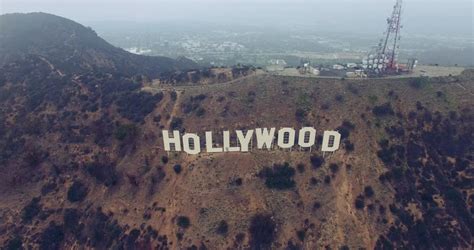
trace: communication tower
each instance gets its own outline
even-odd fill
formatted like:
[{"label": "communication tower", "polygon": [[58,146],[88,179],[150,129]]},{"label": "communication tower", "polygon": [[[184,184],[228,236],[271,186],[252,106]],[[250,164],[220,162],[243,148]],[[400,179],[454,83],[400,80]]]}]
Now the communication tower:
[{"label": "communication tower", "polygon": [[398,57],[399,44],[401,36],[400,37],[400,32],[403,27],[401,24],[402,4],[402,0],[397,0],[395,4],[391,16],[387,20],[387,29],[384,34],[384,38],[381,39],[376,47],[375,52],[369,53],[367,57],[363,59],[362,65],[369,75],[375,75],[394,74],[398,73],[400,69],[397,61]]}]

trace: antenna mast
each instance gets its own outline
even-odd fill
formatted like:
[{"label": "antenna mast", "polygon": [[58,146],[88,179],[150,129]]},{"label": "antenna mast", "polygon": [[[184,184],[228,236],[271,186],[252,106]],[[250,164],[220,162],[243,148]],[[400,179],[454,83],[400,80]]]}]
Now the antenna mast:
[{"label": "antenna mast", "polygon": [[397,61],[399,47],[400,35],[400,31],[402,27],[401,22],[402,4],[402,0],[397,0],[393,8],[392,14],[387,20],[387,29],[384,34],[385,38],[380,41],[374,54],[369,54],[368,58],[364,59],[363,63],[364,67],[370,74],[375,75],[382,75],[388,73],[398,73],[399,69]]}]

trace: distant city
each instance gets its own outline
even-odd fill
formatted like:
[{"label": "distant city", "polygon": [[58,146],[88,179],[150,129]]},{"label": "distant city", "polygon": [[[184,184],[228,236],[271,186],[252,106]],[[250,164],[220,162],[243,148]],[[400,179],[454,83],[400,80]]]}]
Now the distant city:
[{"label": "distant city", "polygon": [[[313,65],[331,65],[336,64],[359,63],[376,46],[383,34],[383,29],[380,34],[374,33],[367,34],[345,33],[315,32],[307,28],[295,28],[290,32],[286,29],[280,29],[276,27],[267,28],[252,26],[243,27],[210,25],[158,24],[127,24],[124,29],[117,29],[112,25],[102,24],[90,24],[97,32],[109,42],[132,53],[146,55],[160,55],[175,58],[183,56],[191,59],[204,66],[230,66],[239,64],[252,65],[259,67],[270,65],[276,60],[283,60],[287,66],[296,67],[310,61]],[[421,64],[436,64],[450,66],[473,66],[474,53],[472,37],[433,36],[402,34],[403,39],[400,45],[400,62],[412,57],[418,58]]]}]

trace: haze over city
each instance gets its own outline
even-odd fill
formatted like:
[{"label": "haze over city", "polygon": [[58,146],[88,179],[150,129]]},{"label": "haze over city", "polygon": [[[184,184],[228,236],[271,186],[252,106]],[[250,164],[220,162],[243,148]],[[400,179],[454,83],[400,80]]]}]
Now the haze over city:
[{"label": "haze over city", "polygon": [[[32,0],[3,0],[0,4],[1,13],[22,12],[45,12],[70,18],[83,23],[90,24],[100,21],[154,22],[159,21],[195,21],[224,24],[243,24],[257,26],[275,26],[290,27],[296,25],[300,25],[319,30],[338,32],[369,33],[380,32],[384,27],[384,20],[390,12],[394,1],[390,0],[361,0],[309,1],[299,0],[295,1],[285,0],[232,0],[228,1],[206,0],[172,0],[162,1],[140,0],[136,1],[110,0],[100,1],[84,0],[71,0],[67,1],[53,0],[42,1]],[[467,37],[472,37],[473,31],[473,2],[469,0],[407,0],[404,4],[403,22],[406,23],[406,33],[441,34],[449,34]]]}]

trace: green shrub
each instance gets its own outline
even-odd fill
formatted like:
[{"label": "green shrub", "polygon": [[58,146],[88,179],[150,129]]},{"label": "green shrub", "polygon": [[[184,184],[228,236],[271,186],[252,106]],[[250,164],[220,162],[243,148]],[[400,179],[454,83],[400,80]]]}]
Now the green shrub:
[{"label": "green shrub", "polygon": [[170,124],[170,129],[173,130],[177,130],[181,128],[183,123],[183,122],[182,118],[177,117],[173,117],[173,118]]},{"label": "green shrub", "polygon": [[302,122],[304,122],[306,118],[308,113],[305,109],[301,108],[297,108],[295,112],[295,116],[297,121],[301,123]]},{"label": "green shrub", "polygon": [[311,165],[312,163],[313,168],[317,168],[321,167],[324,162],[324,159],[321,157],[314,155],[310,157]]},{"label": "green shrub", "polygon": [[34,198],[23,208],[21,216],[23,221],[28,222],[29,222],[37,215],[41,212],[41,207],[39,203],[40,199],[41,198],[35,197],[37,198]]},{"label": "green shrub", "polygon": [[250,226],[249,230],[250,234],[250,249],[269,249],[271,245],[275,239],[275,231],[276,225],[271,216],[269,215],[257,214],[251,218]]},{"label": "green shrub", "polygon": [[69,189],[67,193],[67,199],[71,202],[79,202],[84,200],[88,193],[88,189],[83,183],[79,181],[75,181],[71,187]]},{"label": "green shrub", "polygon": [[63,226],[59,225],[56,225],[55,222],[51,222],[47,228],[43,231],[40,237],[40,249],[60,249],[60,245],[61,243],[64,239],[64,230]]},{"label": "green shrub", "polygon": [[333,163],[331,164],[330,165],[330,169],[332,173],[337,173],[339,169],[339,166],[337,164]]},{"label": "green shrub", "polygon": [[371,186],[366,186],[364,189],[364,193],[366,197],[372,197],[374,194],[374,192]]},{"label": "green shrub", "polygon": [[217,227],[216,232],[218,234],[222,235],[226,235],[228,232],[228,225],[226,221],[225,220],[221,220],[223,221],[220,221]]},{"label": "green shrub", "polygon": [[173,169],[176,174],[180,174],[182,170],[182,168],[180,164],[177,164],[173,166]]},{"label": "green shrub", "polygon": [[261,178],[265,178],[265,184],[268,188],[273,189],[282,190],[294,188],[296,184],[292,177],[295,175],[295,169],[291,167],[286,163],[283,165],[275,164],[272,168],[266,167],[259,172],[258,175]]},{"label": "green shrub", "polygon": [[375,116],[379,117],[393,115],[395,114],[390,103],[386,103],[379,106],[375,106],[372,111]]},{"label": "green shrub", "polygon": [[97,155],[98,159],[96,161],[85,164],[84,168],[87,172],[89,174],[95,178],[99,182],[103,184],[108,187],[116,185],[119,179],[119,174],[116,169],[115,162],[112,162],[107,156],[101,155]]},{"label": "green shrub", "polygon": [[305,169],[305,165],[301,163],[300,162],[297,166],[297,169],[299,173],[304,173]]},{"label": "green shrub", "polygon": [[355,207],[358,209],[362,209],[366,206],[365,205],[364,197],[360,195],[356,198],[355,203]]},{"label": "green shrub", "polygon": [[189,227],[190,225],[190,219],[188,217],[184,216],[179,216],[177,219],[177,225],[182,228],[185,229]]},{"label": "green shrub", "polygon": [[72,232],[76,232],[79,227],[79,221],[81,216],[79,211],[77,209],[71,208],[69,208],[65,210],[63,218],[64,222],[64,226],[67,231]]},{"label": "green shrub", "polygon": [[138,127],[134,124],[124,124],[126,125],[121,125],[115,129],[114,133],[114,137],[118,140],[120,141],[124,141],[126,139],[130,139],[135,138],[138,134]]},{"label": "green shrub", "polygon": [[306,230],[298,230],[296,233],[298,238],[300,241],[304,241],[306,232],[304,231]]},{"label": "green shrub", "polygon": [[419,76],[421,77],[414,78],[409,81],[410,86],[416,89],[421,89],[425,87],[429,84],[429,78],[427,77]]},{"label": "green shrub", "polygon": [[163,97],[163,93],[160,93],[153,95],[149,93],[141,92],[136,93],[134,92],[127,92],[120,95],[116,103],[118,107],[118,112],[124,117],[134,122],[143,122],[144,118],[155,109],[156,105],[161,101]]},{"label": "green shrub", "polygon": [[11,239],[7,241],[4,249],[7,250],[18,250],[23,249],[22,244],[22,238],[20,236],[16,235]]}]

